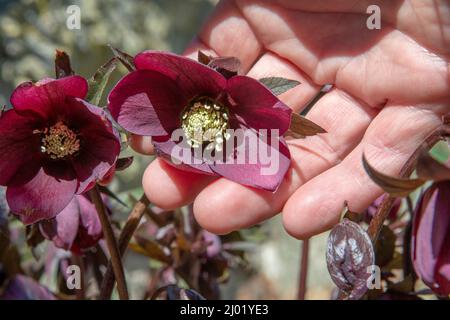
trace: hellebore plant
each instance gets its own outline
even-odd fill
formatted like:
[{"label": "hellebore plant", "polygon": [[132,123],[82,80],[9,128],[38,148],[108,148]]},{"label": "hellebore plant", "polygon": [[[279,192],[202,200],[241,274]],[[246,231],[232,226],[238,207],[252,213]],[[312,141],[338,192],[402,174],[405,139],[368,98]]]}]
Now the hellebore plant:
[{"label": "hellebore plant", "polygon": [[102,177],[114,165],[120,150],[120,143],[104,113],[101,109],[84,101],[88,88],[87,81],[79,76],[69,76],[58,79],[45,79],[35,83],[27,82],[17,86],[10,99],[13,108],[3,112],[0,118],[0,185],[7,186],[6,196],[10,209],[27,225],[46,219],[51,219],[63,210],[72,200],[75,194],[81,194],[94,186],[96,180]]},{"label": "hellebore plant", "polygon": [[[290,155],[284,136],[299,138],[325,132],[322,128],[293,112],[276,96],[298,85],[297,81],[274,77],[256,80],[239,74],[239,60],[231,57],[209,57],[199,51],[198,61],[167,52],[145,51],[133,57],[113,47],[114,57],[101,66],[88,81],[74,74],[67,54],[57,50],[55,62],[57,79],[44,79],[35,83],[27,82],[18,86],[10,97],[12,108],[0,112],[0,299],[55,299],[60,297],[110,299],[116,283],[120,300],[129,298],[122,260],[127,248],[160,262],[149,268],[151,275],[144,298],[189,299],[220,298],[219,285],[228,280],[229,268],[248,265],[244,251],[250,248],[246,234],[239,231],[224,236],[217,236],[202,229],[195,221],[192,207],[167,211],[151,206],[145,194],[137,201],[131,194],[126,204],[107,187],[118,171],[127,169],[133,161],[132,157],[118,158],[122,147],[118,132],[150,136],[158,156],[181,169],[228,179],[244,185],[270,191],[276,191],[290,166]],[[450,169],[428,156],[429,147],[450,134],[449,117],[425,142],[426,150],[417,149],[396,178],[377,172],[363,159],[364,167],[371,178],[389,194],[377,199],[362,216],[347,209],[344,220],[332,230],[328,245],[327,262],[331,277],[340,290],[339,299],[420,298],[415,286],[417,276],[439,296],[450,295]],[[108,110],[98,107],[110,76],[120,61],[129,71],[114,87],[108,97]],[[82,271],[81,290],[67,288],[67,267],[76,263]],[[125,207],[133,205],[125,222],[116,221],[106,197],[112,198]],[[378,290],[369,290],[370,271],[375,265],[381,269]],[[45,265],[40,267],[26,262],[21,249],[32,248],[33,258],[45,260]],[[427,181],[431,182],[416,204],[408,195]],[[52,292],[38,283],[44,273],[58,287]],[[21,236],[9,213],[27,225],[25,236]],[[302,268],[299,287],[304,296],[307,272]],[[276,159],[275,170],[267,175],[267,158]],[[307,266],[307,241],[303,248],[302,265]],[[99,292],[87,289],[92,280],[96,282]],[[192,158],[180,156],[180,145]],[[415,169],[418,178],[407,179]],[[38,246],[46,245],[47,250],[33,250]],[[403,272],[393,272],[400,264]]]},{"label": "hellebore plant", "polygon": [[[174,149],[179,141],[174,141],[172,135],[177,129],[181,129],[184,141],[194,150],[200,148],[218,153],[226,149],[226,141],[230,138],[228,129],[242,129],[245,133],[257,136],[260,148],[267,150],[277,157],[279,166],[273,174],[261,175],[262,164],[259,159],[254,163],[248,161],[251,156],[246,149],[245,164],[236,164],[201,161],[197,163],[182,161],[181,168],[216,176],[221,176],[243,184],[272,191],[276,190],[290,165],[290,154],[283,137],[290,125],[292,110],[282,102],[262,83],[249,77],[240,75],[225,67],[221,68],[203,64],[188,58],[165,52],[145,51],[133,58],[136,69],[121,79],[111,92],[108,98],[110,112],[116,121],[125,129],[134,134],[152,136],[153,143],[158,154],[167,160],[174,157]],[[259,130],[278,130],[279,136],[275,143],[261,139]],[[236,150],[226,150],[226,157],[235,157]]]}]

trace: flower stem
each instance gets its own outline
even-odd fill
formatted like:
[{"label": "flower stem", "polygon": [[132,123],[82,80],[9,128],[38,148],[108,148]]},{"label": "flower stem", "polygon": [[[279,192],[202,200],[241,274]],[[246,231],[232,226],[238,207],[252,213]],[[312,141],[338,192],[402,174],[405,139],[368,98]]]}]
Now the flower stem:
[{"label": "flower stem", "polygon": [[[149,201],[144,194],[140,199],[134,206],[121,233],[119,237],[119,243],[118,247],[120,256],[121,258],[125,252],[132,237],[132,236],[137,228],[141,219],[148,207]],[[108,265],[107,269],[104,275],[101,287],[99,299],[104,300],[110,299],[113,290],[116,277],[115,278],[114,266],[111,259]]]},{"label": "flower stem", "polygon": [[129,299],[127,287],[122,263],[121,258],[117,244],[110,221],[106,211],[106,209],[102,199],[97,185],[93,188],[89,192],[91,199],[95,205],[101,224],[104,235],[110,255],[110,262],[116,278],[118,283],[118,290],[119,296],[121,300],[127,300]]},{"label": "flower stem", "polygon": [[301,257],[301,261],[299,278],[298,297],[297,295],[298,300],[305,300],[305,298],[307,287],[308,264],[309,250],[309,239],[306,239],[302,241]]}]

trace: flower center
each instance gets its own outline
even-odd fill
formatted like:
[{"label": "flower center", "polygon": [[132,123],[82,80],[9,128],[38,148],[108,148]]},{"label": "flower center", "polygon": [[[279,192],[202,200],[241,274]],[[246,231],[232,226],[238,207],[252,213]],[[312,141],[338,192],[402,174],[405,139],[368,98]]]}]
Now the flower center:
[{"label": "flower center", "polygon": [[182,124],[182,128],[188,140],[188,144],[195,148],[196,148],[206,143],[208,149],[214,148],[218,151],[222,150],[223,141],[228,139],[229,135],[225,132],[229,126],[229,117],[227,108],[221,105],[209,98],[205,97],[201,97],[189,103],[181,115]]},{"label": "flower center", "polygon": [[76,134],[64,124],[60,121],[54,125],[49,128],[45,129],[43,133],[44,135],[41,141],[41,151],[46,154],[52,159],[62,159],[75,153],[79,151],[80,147],[80,142]]}]

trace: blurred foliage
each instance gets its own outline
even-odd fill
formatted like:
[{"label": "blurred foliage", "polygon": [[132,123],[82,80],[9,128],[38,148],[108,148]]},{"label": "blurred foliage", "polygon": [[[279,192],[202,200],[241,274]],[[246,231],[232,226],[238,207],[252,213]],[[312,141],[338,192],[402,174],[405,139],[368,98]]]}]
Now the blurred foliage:
[{"label": "blurred foliage", "polygon": [[[54,52],[56,48],[64,50],[69,53],[72,58],[74,71],[88,78],[102,64],[112,55],[107,45],[110,44],[132,54],[148,49],[170,50],[180,53],[196,32],[207,15],[213,8],[214,0],[156,0],[152,1],[138,0],[129,1],[113,0],[92,1],[88,0],[7,0],[0,2],[0,105],[7,104],[9,93],[19,83],[31,79],[35,80],[48,76],[52,76]],[[66,27],[67,9],[69,5],[78,5],[81,10],[81,30],[70,30]]]}]

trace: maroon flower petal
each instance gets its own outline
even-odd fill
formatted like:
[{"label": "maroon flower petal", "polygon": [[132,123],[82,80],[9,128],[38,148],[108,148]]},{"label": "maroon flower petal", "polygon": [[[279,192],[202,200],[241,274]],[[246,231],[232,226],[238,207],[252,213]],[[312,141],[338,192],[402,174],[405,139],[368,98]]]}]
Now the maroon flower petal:
[{"label": "maroon flower petal", "polygon": [[281,137],[289,128],[292,110],[282,102],[266,87],[256,80],[245,76],[235,76],[228,80],[227,87],[227,91],[231,97],[232,101],[234,105],[233,110],[239,119],[243,121],[246,126],[255,129],[279,129]]},{"label": "maroon flower petal", "polygon": [[450,248],[450,232],[447,232],[446,240],[443,245],[443,249],[439,257],[436,268],[436,281],[439,285],[439,287],[434,290],[439,294],[443,296],[450,294],[450,250],[447,249]]},{"label": "maroon flower petal", "polygon": [[51,112],[51,106],[59,104],[67,96],[71,96],[81,98],[85,98],[88,88],[87,82],[83,77],[77,76],[69,76],[58,79],[45,79],[34,84],[31,82],[26,82],[19,85],[11,95],[10,101],[14,108],[19,111],[30,111],[30,110],[39,114],[46,119]]},{"label": "maroon flower petal", "polygon": [[6,195],[9,207],[13,213],[19,216],[23,223],[27,225],[46,219],[51,219],[61,212],[69,203],[72,199],[78,186],[77,180],[67,181],[54,179],[54,177],[48,176],[42,168],[32,180],[25,184],[20,186],[8,187]]},{"label": "maroon flower petal", "polygon": [[[152,142],[158,155],[164,159],[170,164],[180,169],[197,173],[204,174],[212,175],[216,175],[211,169],[208,164],[204,163],[200,160],[198,164],[191,161],[187,161],[180,156],[180,151],[183,146],[173,141],[169,138],[164,138],[168,140],[160,139],[164,141],[158,141],[158,139],[153,139]],[[188,148],[184,145],[186,151],[190,151],[190,147]]]},{"label": "maroon flower petal", "polygon": [[65,160],[56,160],[45,157],[43,157],[42,166],[46,174],[55,178],[59,180],[73,180],[77,178],[76,173],[71,163]]},{"label": "maroon flower petal", "polygon": [[36,175],[39,170],[41,161],[40,146],[40,136],[32,133],[37,124],[37,120],[31,116],[25,117],[18,115],[14,110],[10,110],[3,113],[0,118],[0,185],[16,185],[24,183],[28,181]]},{"label": "maroon flower petal", "polygon": [[108,119],[105,111],[98,107],[78,98],[66,97],[63,105],[58,107],[59,118],[69,125],[71,129],[81,133],[82,130],[87,129],[98,128],[99,130],[113,133],[112,125]]},{"label": "maroon flower petal", "polygon": [[59,213],[54,219],[43,221],[39,224],[40,229],[43,236],[47,239],[52,241],[56,247],[68,250],[72,247],[74,241],[77,235],[79,226],[80,218],[80,208],[78,202],[77,196],[75,196],[65,209]]},{"label": "maroon flower petal", "polygon": [[113,130],[103,111],[96,110],[99,108],[89,104],[83,100],[70,98],[67,101],[67,105],[70,111],[66,111],[66,117],[70,119],[71,129],[78,131],[81,142],[81,147],[79,152],[76,157],[71,160],[72,165],[80,184],[78,193],[83,193],[92,182],[102,178],[110,169],[114,164],[120,152],[120,142]]},{"label": "maroon flower petal", "polygon": [[[80,214],[82,227],[84,228],[89,236],[96,239],[100,238],[102,235],[102,229],[100,221],[94,204],[85,196],[77,196],[80,208]],[[106,199],[102,197],[105,200]]]},{"label": "maroon flower petal", "polygon": [[77,157],[72,163],[74,169],[80,184],[77,193],[81,193],[86,191],[88,186],[93,182],[102,178],[107,174],[110,169],[114,164],[118,154],[120,151],[120,147],[108,136],[102,136],[96,133],[93,133],[88,144],[84,146]]},{"label": "maroon flower petal", "polygon": [[188,101],[184,96],[183,90],[178,87],[174,80],[163,74],[154,71],[144,70],[138,70],[127,75],[116,85],[109,95],[108,100],[108,107],[114,119],[125,129],[135,134],[153,136],[163,136],[168,134],[180,125],[179,115],[181,111],[186,105]]},{"label": "maroon flower petal", "polygon": [[226,87],[226,79],[219,73],[211,68],[204,65],[194,60],[174,54],[166,52],[154,51],[146,51],[137,55],[134,60],[137,69],[143,69],[156,71],[162,73],[176,82],[181,92],[187,94],[186,98],[191,99],[196,96],[203,95],[213,98],[217,97]]},{"label": "maroon flower petal", "polygon": [[[443,288],[450,288],[450,275],[448,272],[449,264],[445,265],[444,262],[450,260],[448,256],[445,252],[448,251],[446,245],[450,236],[450,185],[449,181],[445,181],[437,183],[425,191],[420,200],[417,206],[413,226],[412,251],[413,264],[417,273],[426,284],[435,291],[443,294]],[[445,282],[437,283],[437,274],[441,275],[440,280]],[[448,292],[444,294],[450,294],[450,290]]]},{"label": "maroon flower petal", "polygon": [[103,236],[101,225],[94,204],[85,196],[79,196],[79,200],[81,217],[81,222],[76,239],[72,247],[71,246],[71,251],[76,254],[83,254],[83,251],[91,247],[96,245]]},{"label": "maroon flower petal", "polygon": [[[290,165],[290,153],[283,138],[280,138],[278,146],[270,144],[263,140],[259,139],[259,145],[255,148],[251,143],[244,148],[245,152],[244,158],[245,163],[241,164],[235,162],[227,163],[215,163],[210,166],[213,171],[222,176],[228,179],[239,183],[245,185],[275,192],[281,183]],[[258,154],[261,147],[263,152],[268,158],[266,164]],[[257,133],[252,130],[247,130],[246,134],[253,137],[258,140]],[[271,165],[268,159],[272,159],[272,169],[268,169]],[[251,162],[252,155],[256,155]]]}]

